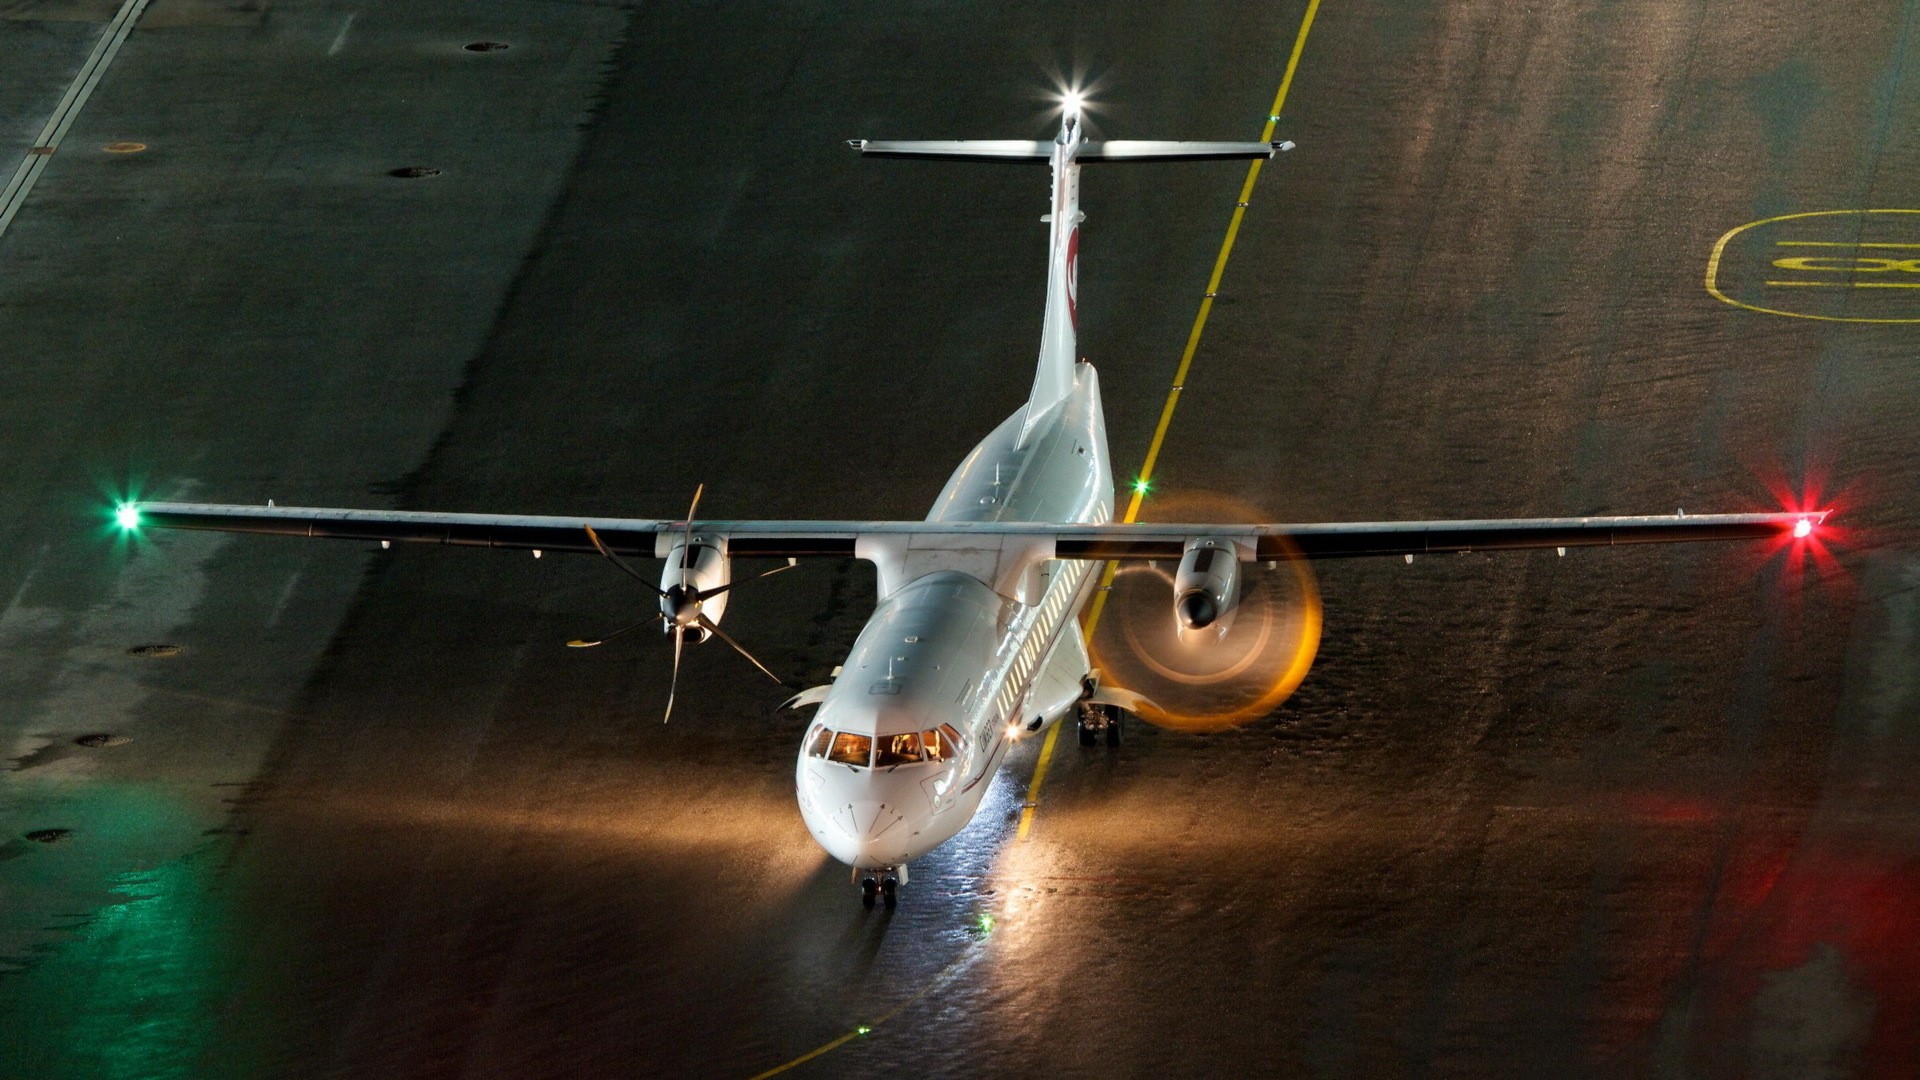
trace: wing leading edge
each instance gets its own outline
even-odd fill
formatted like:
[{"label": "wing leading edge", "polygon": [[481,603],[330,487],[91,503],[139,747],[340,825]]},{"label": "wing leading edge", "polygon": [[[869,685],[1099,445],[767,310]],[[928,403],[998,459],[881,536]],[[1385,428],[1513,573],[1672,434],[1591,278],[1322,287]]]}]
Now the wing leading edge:
[{"label": "wing leading edge", "polygon": [[[692,534],[722,544],[734,557],[851,558],[863,538],[897,537],[910,548],[999,548],[1019,544],[1041,558],[1102,560],[1179,559],[1189,541],[1202,537],[1236,541],[1245,555],[1267,562],[1299,557],[1318,559],[1679,542],[1753,540],[1804,534],[1827,517],[1824,512],[1245,525],[1143,523],[1091,525],[997,522],[712,520],[693,522]],[[137,527],[593,554],[588,525],[619,555],[661,558],[688,523],[668,520],[450,513],[153,502],[124,506],[122,522]]]}]

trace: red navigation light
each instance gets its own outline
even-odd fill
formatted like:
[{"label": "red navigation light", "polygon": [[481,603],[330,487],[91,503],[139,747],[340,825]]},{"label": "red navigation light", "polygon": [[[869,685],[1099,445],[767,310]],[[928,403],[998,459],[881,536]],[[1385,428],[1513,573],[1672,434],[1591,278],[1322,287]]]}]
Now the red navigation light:
[{"label": "red navigation light", "polygon": [[1810,536],[1813,530],[1813,524],[1811,518],[1801,517],[1793,527],[1792,534],[1797,539],[1804,539]]}]

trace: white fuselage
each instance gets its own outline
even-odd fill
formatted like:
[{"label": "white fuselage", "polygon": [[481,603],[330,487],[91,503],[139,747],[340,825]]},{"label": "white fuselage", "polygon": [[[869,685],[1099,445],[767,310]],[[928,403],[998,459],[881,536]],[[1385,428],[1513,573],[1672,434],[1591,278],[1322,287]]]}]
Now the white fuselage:
[{"label": "white fuselage", "polygon": [[[932,551],[882,568],[882,598],[826,695],[802,745],[796,774],[800,810],[813,836],[830,855],[859,869],[902,866],[952,837],[970,821],[1014,738],[1052,723],[1073,707],[1088,669],[1076,617],[1092,592],[1099,563],[1049,559],[1006,596],[961,560]],[[1075,365],[1071,393],[1030,423],[1024,406],[977,446],[953,474],[927,520],[1095,523],[1111,520],[1114,495],[1097,374],[1085,363]]]}]

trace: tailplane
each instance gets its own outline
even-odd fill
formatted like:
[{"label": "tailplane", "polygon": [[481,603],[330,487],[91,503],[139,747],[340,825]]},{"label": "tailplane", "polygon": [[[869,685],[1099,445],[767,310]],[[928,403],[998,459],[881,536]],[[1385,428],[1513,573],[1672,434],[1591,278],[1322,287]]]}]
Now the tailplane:
[{"label": "tailplane", "polygon": [[1072,392],[1076,357],[1078,226],[1083,217],[1078,204],[1079,168],[1082,164],[1164,162],[1194,160],[1266,159],[1293,145],[1285,142],[1183,142],[1127,140],[1089,141],[1083,136],[1078,107],[1068,106],[1059,133],[1052,141],[988,140],[902,141],[850,140],[849,145],[865,157],[1052,164],[1052,209],[1045,219],[1050,231],[1048,289],[1038,363],[1022,434],[1023,442],[1037,422]]}]

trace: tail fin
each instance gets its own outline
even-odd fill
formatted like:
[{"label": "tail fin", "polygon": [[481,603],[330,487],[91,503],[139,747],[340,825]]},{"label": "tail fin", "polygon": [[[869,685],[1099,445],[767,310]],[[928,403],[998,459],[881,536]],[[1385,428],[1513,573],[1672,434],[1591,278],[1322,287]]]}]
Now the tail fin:
[{"label": "tail fin", "polygon": [[1007,140],[894,141],[850,140],[849,146],[868,157],[1051,164],[1053,176],[1051,213],[1044,219],[1050,226],[1048,290],[1037,371],[1030,395],[1022,441],[1046,411],[1067,398],[1073,389],[1076,354],[1078,225],[1084,216],[1078,206],[1079,166],[1084,163],[1141,163],[1189,160],[1264,159],[1291,147],[1292,143],[1240,142],[1086,141],[1076,109],[1067,110],[1059,134],[1050,142]]}]

